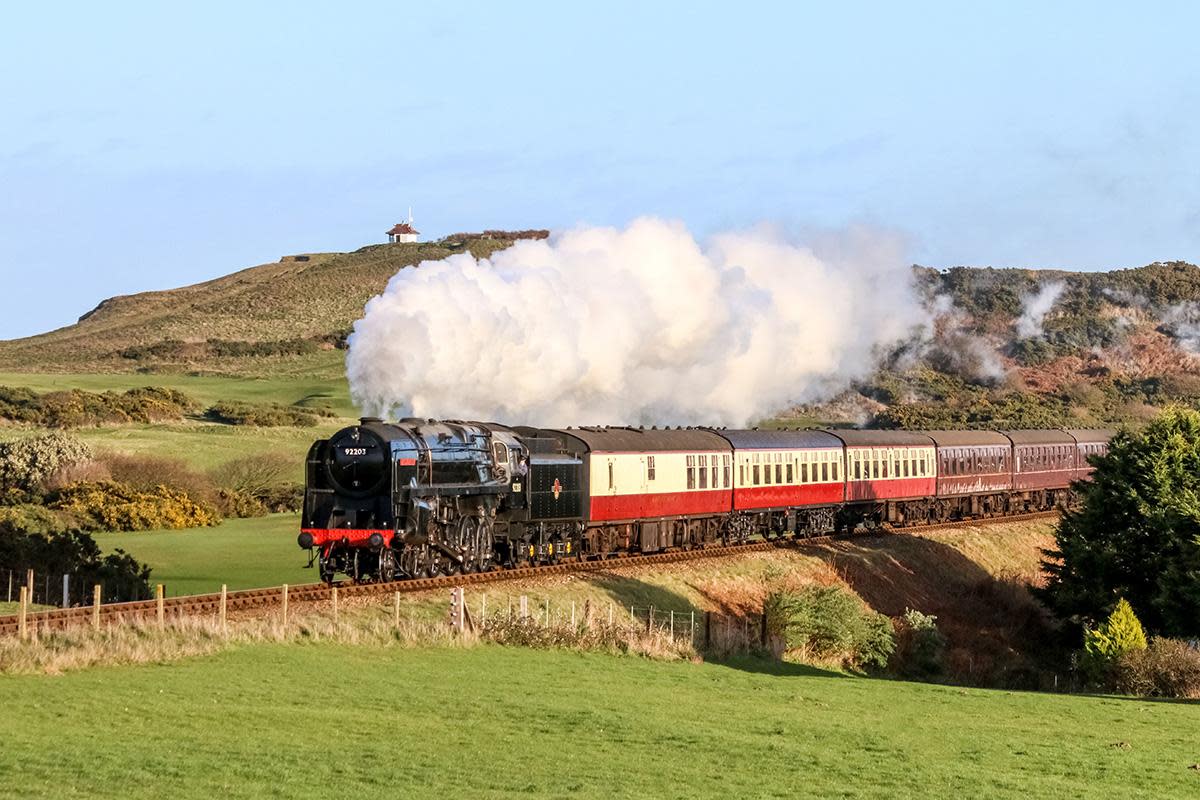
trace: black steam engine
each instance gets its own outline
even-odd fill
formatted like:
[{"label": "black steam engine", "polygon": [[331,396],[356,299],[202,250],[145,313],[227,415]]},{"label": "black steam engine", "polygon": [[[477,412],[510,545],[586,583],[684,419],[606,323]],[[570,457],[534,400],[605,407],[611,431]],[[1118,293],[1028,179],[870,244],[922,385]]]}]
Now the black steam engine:
[{"label": "black steam engine", "polygon": [[[483,423],[406,418],[392,424],[366,417],[358,424],[312,444],[307,459],[306,492],[300,546],[311,550],[323,580],[329,582],[340,572],[357,581],[388,581],[400,578],[488,570],[494,565],[510,565],[550,559],[565,553],[582,528],[579,489],[582,460],[560,452],[531,452],[531,446],[548,445],[553,451],[554,441],[519,435],[513,428]],[[545,493],[554,493],[554,503],[541,502]]]}]

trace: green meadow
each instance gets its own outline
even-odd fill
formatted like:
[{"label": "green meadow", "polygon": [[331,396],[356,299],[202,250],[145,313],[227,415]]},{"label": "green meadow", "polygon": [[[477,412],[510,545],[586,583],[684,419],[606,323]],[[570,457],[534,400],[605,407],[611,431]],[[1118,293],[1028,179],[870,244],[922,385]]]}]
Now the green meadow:
[{"label": "green meadow", "polygon": [[106,552],[121,548],[152,568],[152,583],[163,583],[169,596],[217,592],[223,583],[231,590],[317,582],[319,578],[315,569],[304,569],[308,554],[297,546],[299,514],[277,514],[259,518],[228,520],[213,528],[96,534],[96,541]]},{"label": "green meadow", "polygon": [[870,679],[754,659],[720,663],[656,662],[633,657],[496,647],[446,648],[261,644],[167,665],[98,668],[56,676],[0,677],[0,794],[13,797],[228,798],[366,796],[431,798],[460,797],[756,798],[811,796],[851,798],[1193,798],[1200,788],[1197,704],[978,690]]}]

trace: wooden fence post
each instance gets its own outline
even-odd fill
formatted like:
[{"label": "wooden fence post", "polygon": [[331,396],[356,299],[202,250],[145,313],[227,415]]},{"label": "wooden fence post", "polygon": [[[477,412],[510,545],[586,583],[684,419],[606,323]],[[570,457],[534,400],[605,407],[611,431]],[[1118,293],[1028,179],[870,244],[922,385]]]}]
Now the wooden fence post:
[{"label": "wooden fence post", "polygon": [[100,624],[100,612],[102,588],[100,584],[95,584],[93,588],[93,601],[92,624],[93,629],[99,630]]},{"label": "wooden fence post", "polygon": [[63,575],[62,598],[62,608],[68,608],[70,605],[70,598],[69,594],[70,586],[70,577],[67,573]]},{"label": "wooden fence post", "polygon": [[485,624],[486,620],[487,600],[487,594],[483,593],[481,601],[480,620],[481,625]]},{"label": "wooden fence post", "polygon": [[286,583],[282,585],[281,606],[282,626],[286,627],[288,623],[289,586]]},{"label": "wooden fence post", "polygon": [[695,626],[695,613],[694,608],[690,613],[690,625],[689,629],[690,633],[690,641],[694,648],[695,645],[695,635],[696,631]]},{"label": "wooden fence post", "polygon": [[156,612],[158,629],[162,630],[165,626],[164,588],[163,584],[156,584]]},{"label": "wooden fence post", "polygon": [[12,570],[8,570],[8,581],[7,602],[12,602],[13,580],[14,574]]},{"label": "wooden fence post", "polygon": [[27,611],[29,592],[28,587],[21,587],[19,602],[18,631],[20,640],[24,641],[27,637]]},{"label": "wooden fence post", "polygon": [[675,612],[671,609],[670,614],[669,632],[672,639],[674,639],[674,622]]},{"label": "wooden fence post", "polygon": [[220,597],[219,618],[220,626],[223,633],[227,632],[227,584],[222,584]]},{"label": "wooden fence post", "polygon": [[397,590],[394,594],[393,612],[394,620],[394,626],[399,629],[400,625],[401,594],[398,590]]},{"label": "wooden fence post", "polygon": [[608,623],[611,627],[614,621],[614,604],[610,599],[609,608],[608,619]]},{"label": "wooden fence post", "polygon": [[519,614],[521,619],[523,620],[528,618],[528,599],[527,595],[521,595],[519,599]]},{"label": "wooden fence post", "polygon": [[576,603],[572,600],[571,609],[571,625],[573,629],[576,624]]},{"label": "wooden fence post", "polygon": [[333,622],[337,625],[339,616],[338,587],[333,585],[332,590],[332,612]]},{"label": "wooden fence post", "polygon": [[647,629],[646,627],[647,633],[651,632],[653,627],[654,607],[651,605],[648,612]]},{"label": "wooden fence post", "polygon": [[464,612],[465,594],[463,588],[451,588],[450,598],[449,621],[452,629],[462,632],[464,626]]},{"label": "wooden fence post", "polygon": [[34,577],[34,570],[31,568],[27,570],[26,579],[26,585],[28,589],[28,600],[31,604],[33,601]]}]

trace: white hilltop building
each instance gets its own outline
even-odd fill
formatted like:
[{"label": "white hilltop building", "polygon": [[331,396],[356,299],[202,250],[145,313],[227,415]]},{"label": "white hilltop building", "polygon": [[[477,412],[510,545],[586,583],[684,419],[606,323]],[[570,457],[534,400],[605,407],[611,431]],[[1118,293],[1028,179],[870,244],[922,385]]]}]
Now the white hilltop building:
[{"label": "white hilltop building", "polygon": [[410,207],[407,222],[398,223],[385,233],[387,233],[389,243],[414,243],[418,241],[419,232],[413,226],[413,217],[411,208]]}]

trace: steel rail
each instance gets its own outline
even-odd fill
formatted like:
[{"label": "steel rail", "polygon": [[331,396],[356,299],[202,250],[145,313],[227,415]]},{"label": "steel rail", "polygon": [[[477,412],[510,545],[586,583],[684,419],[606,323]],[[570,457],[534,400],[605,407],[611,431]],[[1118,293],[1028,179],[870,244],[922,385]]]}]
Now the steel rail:
[{"label": "steel rail", "polygon": [[[401,593],[408,594],[460,586],[502,582],[567,573],[589,573],[621,568],[675,563],[785,548],[797,549],[827,544],[836,540],[851,540],[872,535],[904,535],[915,536],[947,529],[1018,522],[1058,516],[1058,510],[1025,514],[979,518],[897,528],[886,526],[860,533],[807,537],[783,536],[740,544],[709,546],[640,555],[615,554],[609,557],[584,560],[573,559],[552,564],[402,580],[384,583],[312,583],[288,586],[289,602],[322,602],[332,600],[332,589],[336,586],[342,599]],[[27,612],[27,625],[40,631],[92,624],[96,613],[95,605]],[[170,620],[207,613],[219,614],[221,593],[211,593],[164,598],[164,618]],[[282,605],[283,586],[231,591],[225,595],[227,612],[239,612]],[[118,621],[157,619],[157,599],[99,605],[99,621],[102,626]],[[0,616],[0,635],[18,633],[19,615]]]}]

